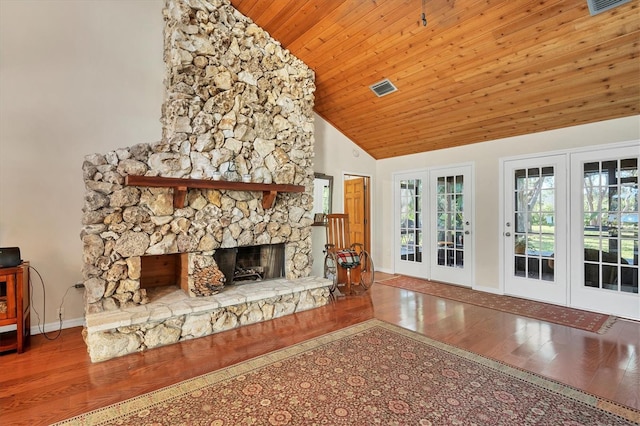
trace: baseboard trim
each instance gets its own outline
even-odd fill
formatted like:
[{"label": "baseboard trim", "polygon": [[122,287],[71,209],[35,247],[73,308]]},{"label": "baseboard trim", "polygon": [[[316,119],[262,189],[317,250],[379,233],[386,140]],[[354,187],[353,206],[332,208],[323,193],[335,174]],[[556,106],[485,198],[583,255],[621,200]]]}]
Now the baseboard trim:
[{"label": "baseboard trim", "polygon": [[42,334],[43,332],[48,333],[55,332],[64,329],[76,327],[85,325],[85,321],[84,316],[80,318],[71,319],[67,320],[63,320],[62,323],[58,322],[47,323],[43,326],[37,325],[31,327],[31,335]]},{"label": "baseboard trim", "polygon": [[[60,322],[56,322],[44,324],[44,332],[48,333],[57,331],[63,329],[71,328],[85,325],[85,321],[84,317],[61,321],[63,322],[60,325]],[[35,325],[30,327],[30,334],[32,335],[41,334],[43,331],[43,326]],[[9,325],[5,326],[0,326],[0,333],[3,333],[16,330],[16,325]]]},{"label": "baseboard trim", "polygon": [[473,286],[472,289],[475,290],[493,294],[498,295],[504,295],[504,293],[497,288],[491,287],[477,286]]}]

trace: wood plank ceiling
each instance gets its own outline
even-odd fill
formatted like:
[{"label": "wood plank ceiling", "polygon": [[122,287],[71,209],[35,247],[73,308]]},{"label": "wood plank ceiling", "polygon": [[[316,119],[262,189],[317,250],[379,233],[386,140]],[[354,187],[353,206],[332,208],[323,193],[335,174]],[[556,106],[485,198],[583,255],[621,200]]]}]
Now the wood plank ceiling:
[{"label": "wood plank ceiling", "polygon": [[[640,105],[640,62],[638,58],[640,35],[640,15],[637,0],[594,16],[590,16],[586,0],[307,0],[230,0],[233,6],[267,31],[316,72],[316,112],[376,159],[380,159],[474,143],[638,114]],[[387,77],[399,90],[380,99],[368,87]],[[428,25],[424,27],[421,20],[423,3]]]}]

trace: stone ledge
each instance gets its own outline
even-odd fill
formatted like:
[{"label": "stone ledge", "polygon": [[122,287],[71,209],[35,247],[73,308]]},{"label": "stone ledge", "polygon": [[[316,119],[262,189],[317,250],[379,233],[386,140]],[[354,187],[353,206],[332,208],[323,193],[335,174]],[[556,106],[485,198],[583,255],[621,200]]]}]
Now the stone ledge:
[{"label": "stone ledge", "polygon": [[89,333],[142,324],[151,321],[161,321],[176,316],[203,313],[225,307],[258,301],[284,295],[298,293],[305,290],[309,290],[330,286],[331,282],[327,279],[315,277],[307,277],[294,280],[280,279],[230,286],[213,296],[195,298],[187,296],[180,288],[163,289],[150,303],[122,309],[115,311],[108,311],[86,315],[86,328]]},{"label": "stone ledge", "polygon": [[291,281],[283,279],[265,281],[228,287],[218,294],[210,297],[196,298],[188,297],[181,289],[169,288],[161,289],[151,303],[120,310],[87,315],[87,324],[83,333],[92,362],[97,362],[185,340],[201,337],[246,325],[280,317],[326,305],[330,300],[330,281],[322,278],[308,277]]}]

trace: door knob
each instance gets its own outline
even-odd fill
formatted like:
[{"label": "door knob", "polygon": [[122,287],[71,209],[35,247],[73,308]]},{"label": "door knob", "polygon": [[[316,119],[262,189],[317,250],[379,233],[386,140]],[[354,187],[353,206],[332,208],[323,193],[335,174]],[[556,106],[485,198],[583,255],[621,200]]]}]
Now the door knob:
[{"label": "door knob", "polygon": [[505,234],[503,234],[507,237],[510,237],[511,235],[511,233],[509,232],[505,232]]},{"label": "door knob", "polygon": [[470,234],[470,230],[469,232],[468,230],[464,232],[467,236],[468,235]]}]

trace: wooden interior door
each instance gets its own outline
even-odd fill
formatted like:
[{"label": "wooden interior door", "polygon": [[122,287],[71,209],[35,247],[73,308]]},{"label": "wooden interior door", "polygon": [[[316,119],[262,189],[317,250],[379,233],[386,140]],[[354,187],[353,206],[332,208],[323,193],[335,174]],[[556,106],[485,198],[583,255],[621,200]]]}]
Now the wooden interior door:
[{"label": "wooden interior door", "polygon": [[349,215],[349,221],[350,239],[351,243],[362,243],[366,251],[370,253],[369,223],[370,207],[368,192],[367,177],[359,177],[350,179],[344,181],[344,212]]}]

